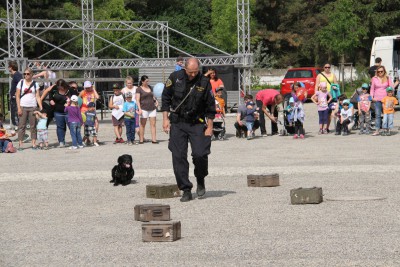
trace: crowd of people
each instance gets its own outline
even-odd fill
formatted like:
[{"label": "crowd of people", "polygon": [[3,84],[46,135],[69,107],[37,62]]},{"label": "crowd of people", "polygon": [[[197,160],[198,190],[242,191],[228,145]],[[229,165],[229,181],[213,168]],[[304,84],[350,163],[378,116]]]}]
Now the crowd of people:
[{"label": "crowd of people", "polygon": [[[10,121],[15,128],[7,132],[1,124],[0,141],[2,152],[10,151],[10,137],[17,135],[18,144],[17,149],[22,151],[28,125],[32,149],[48,149],[48,127],[51,121],[55,120],[58,147],[65,147],[67,130],[69,130],[72,142],[70,149],[77,149],[89,145],[98,146],[99,121],[96,115],[96,102],[100,96],[90,81],[84,82],[82,91],[78,91],[78,84],[73,81],[68,83],[61,78],[53,84],[49,82],[41,83],[33,79],[55,79],[54,73],[46,68],[35,75],[29,67],[19,74],[16,62],[9,62],[9,68],[12,78],[10,93]],[[365,83],[350,97],[340,93],[340,89],[330,64],[325,64],[322,71],[317,76],[314,95],[309,98],[316,104],[319,120],[318,134],[329,134],[331,121],[334,121],[336,135],[348,135],[355,124],[359,125],[360,134],[390,135],[393,128],[394,106],[399,103],[395,96],[394,89],[399,82],[394,82],[388,75],[385,68],[381,63],[381,59],[377,58],[376,63],[370,70],[371,79],[370,84]],[[271,135],[283,134],[278,132],[278,122],[284,129],[292,128],[288,132],[292,134],[294,139],[305,139],[305,133],[303,128],[305,117],[304,103],[309,97],[303,83],[295,82],[289,97],[282,96],[278,90],[266,89],[257,92],[254,100],[252,95],[245,95],[243,104],[238,107],[235,124],[236,137],[251,139],[255,136],[255,130],[260,129],[260,136],[267,136],[266,117],[271,121]],[[108,106],[111,110],[115,139],[114,143],[125,143],[129,145],[137,145],[149,141],[153,144],[158,144],[156,132],[156,119],[158,102],[149,83],[149,77],[145,75],[140,78],[139,87],[134,86],[134,78],[127,76],[124,88],[115,82],[112,88],[114,93],[108,100]],[[209,79],[216,106],[217,117],[225,117],[224,83],[218,76],[216,68],[211,68],[203,75]],[[278,106],[286,99],[283,110],[285,116],[283,122],[278,119]],[[148,119],[150,126],[151,140],[145,139],[144,135]],[[178,57],[175,71],[184,69],[183,58]],[[125,128],[126,140],[122,137]],[[83,126],[83,138],[80,132]],[[4,115],[0,119],[4,122]]]}]

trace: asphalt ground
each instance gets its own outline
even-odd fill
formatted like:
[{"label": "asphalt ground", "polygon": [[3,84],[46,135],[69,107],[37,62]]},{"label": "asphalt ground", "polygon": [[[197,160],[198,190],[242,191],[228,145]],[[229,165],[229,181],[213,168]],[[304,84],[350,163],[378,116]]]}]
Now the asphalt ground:
[{"label": "asphalt ground", "polygon": [[[317,113],[314,105],[310,102],[306,107],[306,140],[294,140],[289,136],[278,136],[258,137],[252,140],[238,139],[234,136],[234,115],[226,118],[227,141],[213,141],[209,163],[209,175],[206,179],[206,197],[189,202],[181,203],[178,198],[162,199],[146,199],[146,184],[175,183],[168,143],[168,136],[161,132],[161,114],[158,114],[157,128],[159,144],[148,143],[132,146],[112,143],[114,139],[110,115],[102,121],[99,136],[104,145],[73,151],[66,148],[53,148],[47,151],[35,151],[28,149],[12,154],[1,154],[0,193],[0,266],[257,266],[400,266],[400,192],[398,156],[400,116],[395,115],[395,133],[389,137],[359,135],[355,133],[348,136],[318,135]],[[171,218],[182,223],[182,238],[174,242],[142,242],[142,223],[134,220],[134,207],[138,204],[167,204],[171,206]],[[129,153],[134,159],[136,184],[115,187],[110,184],[111,170],[120,154]],[[325,201],[317,205],[290,205],[290,190],[295,188],[322,186]],[[280,187],[256,188],[247,186],[247,174],[268,174],[279,173]],[[55,126],[51,125],[48,136],[54,146],[56,139]],[[146,138],[151,138],[147,127]],[[193,182],[193,165],[190,172]],[[369,200],[374,197],[381,200]]]}]

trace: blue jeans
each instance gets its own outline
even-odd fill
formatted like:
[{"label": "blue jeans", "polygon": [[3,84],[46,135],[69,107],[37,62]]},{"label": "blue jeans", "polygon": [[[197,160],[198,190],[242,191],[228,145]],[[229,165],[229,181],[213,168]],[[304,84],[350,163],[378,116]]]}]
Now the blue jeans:
[{"label": "blue jeans", "polygon": [[375,104],[375,128],[378,132],[381,127],[382,118],[381,120],[382,109],[382,102],[380,101],[376,101]]},{"label": "blue jeans", "polygon": [[254,122],[246,122],[246,124],[247,130],[251,132],[253,129]]},{"label": "blue jeans", "polygon": [[72,146],[81,146],[83,145],[82,141],[81,130],[81,123],[77,122],[70,122],[69,125],[72,142]]},{"label": "blue jeans", "polygon": [[124,120],[125,122],[126,129],[127,141],[130,142],[131,142],[135,140],[135,134],[136,122],[135,118],[126,118],[126,116]]},{"label": "blue jeans", "polygon": [[7,146],[9,142],[8,140],[4,139],[0,139],[0,149],[2,153],[4,153],[6,148],[7,148]]},{"label": "blue jeans", "polygon": [[392,129],[393,127],[393,125],[394,113],[390,113],[392,114],[384,114],[383,119],[383,123],[382,128],[385,129]]},{"label": "blue jeans", "polygon": [[67,115],[66,113],[54,112],[54,117],[56,121],[56,122],[57,129],[56,130],[58,141],[59,142],[65,143],[65,138],[66,130],[68,122],[67,119]]}]

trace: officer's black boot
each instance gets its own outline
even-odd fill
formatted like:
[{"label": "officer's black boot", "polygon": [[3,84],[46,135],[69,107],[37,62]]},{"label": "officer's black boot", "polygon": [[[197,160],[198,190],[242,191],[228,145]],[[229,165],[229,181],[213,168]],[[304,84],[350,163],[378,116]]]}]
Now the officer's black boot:
[{"label": "officer's black boot", "polygon": [[192,194],[190,190],[185,190],[187,191],[184,191],[182,196],[180,200],[182,202],[187,202],[193,199],[192,196]]},{"label": "officer's black boot", "polygon": [[204,178],[202,179],[197,179],[197,188],[196,192],[198,196],[199,197],[200,197],[204,196],[206,192],[205,187]]}]

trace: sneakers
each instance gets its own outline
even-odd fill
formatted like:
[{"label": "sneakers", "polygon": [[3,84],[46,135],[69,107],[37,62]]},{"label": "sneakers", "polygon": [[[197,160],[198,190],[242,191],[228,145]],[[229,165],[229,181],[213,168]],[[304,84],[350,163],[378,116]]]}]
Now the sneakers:
[{"label": "sneakers", "polygon": [[365,134],[365,130],[360,130],[359,133],[359,135],[361,135]]},{"label": "sneakers", "polygon": [[114,142],[114,144],[121,143],[125,143],[123,139],[121,138],[116,138]]},{"label": "sneakers", "polygon": [[320,129],[318,133],[319,135],[323,134],[323,129]]},{"label": "sneakers", "polygon": [[342,136],[346,136],[350,134],[347,132],[343,132]]},{"label": "sneakers", "polygon": [[269,136],[266,134],[268,133],[264,133],[260,136],[265,137]]},{"label": "sneakers", "polygon": [[75,146],[74,146],[69,147],[70,150],[75,150],[79,148]]},{"label": "sneakers", "polygon": [[295,133],[293,136],[293,139],[297,139],[298,137],[297,133],[296,135]]},{"label": "sneakers", "polygon": [[85,147],[83,145],[79,145],[78,148],[81,149]]},{"label": "sneakers", "polygon": [[94,146],[98,147],[100,145],[96,142],[94,142],[93,145]]},{"label": "sneakers", "polygon": [[187,190],[186,192],[185,190],[180,200],[182,202],[187,202],[193,199],[192,194],[190,190]]},{"label": "sneakers", "polygon": [[341,135],[341,132],[337,132],[339,131],[335,132],[335,135]]},{"label": "sneakers", "polygon": [[306,137],[302,134],[300,134],[300,139],[304,139]]},{"label": "sneakers", "polygon": [[60,142],[58,147],[60,148],[64,148],[65,146],[66,145],[62,142]]},{"label": "sneakers", "polygon": [[328,134],[328,133],[327,129],[324,129],[323,132],[323,134]]},{"label": "sneakers", "polygon": [[127,141],[127,145],[131,146],[132,144],[133,146],[133,142],[129,141]]}]

